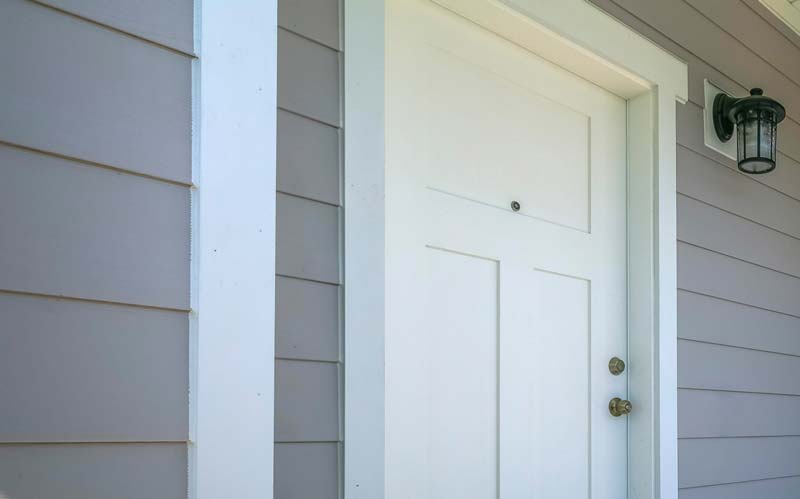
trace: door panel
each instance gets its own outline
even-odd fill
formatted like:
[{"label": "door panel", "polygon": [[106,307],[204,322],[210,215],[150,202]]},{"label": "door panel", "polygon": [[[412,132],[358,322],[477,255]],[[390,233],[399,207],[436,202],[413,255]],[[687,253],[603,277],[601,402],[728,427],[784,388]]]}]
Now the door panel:
[{"label": "door panel", "polygon": [[[393,499],[585,498],[618,499],[626,494],[627,443],[625,418],[612,418],[607,403],[614,396],[626,398],[627,374],[615,377],[608,372],[608,359],[626,354],[626,102],[427,0],[390,0],[387,15],[387,111],[386,496]],[[520,203],[519,212],[511,209],[512,200]]]},{"label": "door panel", "polygon": [[[418,404],[417,409],[425,411],[418,416],[427,421],[427,454],[430,460],[426,469],[432,497],[490,498],[496,487],[497,433],[497,359],[498,319],[497,300],[498,268],[494,261],[432,248],[426,251],[429,267],[426,307],[426,345],[420,350],[427,354],[427,363],[421,368],[422,382],[418,389],[425,393],[425,404]],[[450,458],[454,451],[463,457],[457,460]]]},{"label": "door panel", "polygon": [[[425,103],[420,108],[420,131],[427,139],[431,162],[434,167],[430,172],[430,187],[500,208],[508,208],[509,194],[522,205],[519,212],[589,232],[589,117],[563,104],[546,98],[523,86],[471,61],[466,61],[445,50],[430,47],[422,53],[426,58],[425,86],[418,95]],[[495,134],[491,142],[484,141],[487,131],[503,130],[503,134]],[[480,96],[495,96],[491,100]],[[452,119],[455,112],[459,119]]]}]

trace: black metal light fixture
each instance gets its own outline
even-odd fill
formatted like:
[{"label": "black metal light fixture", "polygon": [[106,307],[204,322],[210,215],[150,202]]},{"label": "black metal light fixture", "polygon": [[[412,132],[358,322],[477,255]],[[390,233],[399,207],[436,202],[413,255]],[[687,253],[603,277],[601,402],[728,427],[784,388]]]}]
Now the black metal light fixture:
[{"label": "black metal light fixture", "polygon": [[731,139],[735,125],[737,130],[738,168],[745,173],[754,174],[767,173],[775,169],[777,149],[777,126],[785,117],[785,108],[778,102],[763,95],[763,90],[754,87],[748,97],[736,98],[720,93],[715,98],[713,108],[713,117],[716,133],[723,143]]}]

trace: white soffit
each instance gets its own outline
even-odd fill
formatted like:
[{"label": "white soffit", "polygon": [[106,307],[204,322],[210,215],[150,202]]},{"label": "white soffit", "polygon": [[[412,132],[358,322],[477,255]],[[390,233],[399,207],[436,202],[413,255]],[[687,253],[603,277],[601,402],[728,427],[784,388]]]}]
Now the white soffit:
[{"label": "white soffit", "polygon": [[766,7],[799,35],[800,35],[800,0],[760,0]]}]

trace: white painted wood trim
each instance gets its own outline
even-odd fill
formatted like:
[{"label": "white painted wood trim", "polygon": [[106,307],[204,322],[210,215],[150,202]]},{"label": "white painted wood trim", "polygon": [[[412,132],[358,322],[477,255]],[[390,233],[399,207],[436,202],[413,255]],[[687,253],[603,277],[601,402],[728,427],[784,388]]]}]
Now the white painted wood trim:
[{"label": "white painted wood trim", "polygon": [[654,288],[655,266],[653,251],[655,246],[653,209],[637,209],[642,206],[652,206],[655,195],[654,173],[651,167],[655,156],[653,136],[649,133],[656,109],[654,94],[649,92],[628,101],[628,253],[628,348],[629,394],[635,405],[635,412],[629,416],[628,434],[642,436],[629,442],[629,458],[628,467],[630,487],[630,497],[655,497],[655,464],[651,458],[656,448],[655,392],[654,388],[656,351],[656,338],[651,334],[635,334],[653,331],[655,322],[653,311],[655,307],[655,292]]},{"label": "white painted wood trim", "polygon": [[189,447],[189,497],[198,499],[247,498],[269,498],[273,497],[274,386],[275,231],[277,62],[277,0],[237,0],[233,2],[198,0],[196,12],[196,53],[200,54],[194,68],[194,118],[192,250],[190,442]]},{"label": "white painted wood trim", "polygon": [[345,0],[344,119],[345,250],[344,297],[345,322],[344,479],[345,496],[349,499],[378,499],[384,497],[384,282],[384,228],[385,163],[384,116],[384,2],[372,0]]},{"label": "white painted wood trim", "polygon": [[[677,362],[676,159],[676,101],[685,103],[689,94],[687,65],[585,0],[507,0],[431,0],[482,25],[629,100],[629,157],[631,280],[630,354],[632,358],[630,394],[638,410],[629,420],[630,464],[629,496],[633,499],[678,499],[677,454]],[[384,192],[383,2],[345,1],[345,122],[346,126],[345,159],[345,498],[384,498],[383,476],[384,418],[383,352],[384,310]]]}]

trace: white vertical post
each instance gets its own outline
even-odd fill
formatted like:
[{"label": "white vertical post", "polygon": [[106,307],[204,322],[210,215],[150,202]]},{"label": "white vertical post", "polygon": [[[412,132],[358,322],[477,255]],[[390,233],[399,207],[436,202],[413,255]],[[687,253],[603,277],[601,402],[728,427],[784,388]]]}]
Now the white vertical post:
[{"label": "white vertical post", "polygon": [[189,496],[198,499],[265,499],[273,496],[275,239],[277,55],[277,0],[197,0],[196,47],[199,58],[195,65],[194,140],[193,246],[192,347],[191,439],[189,455]]},{"label": "white vertical post", "polygon": [[380,499],[384,497],[384,296],[385,253],[384,230],[385,163],[384,144],[384,0],[345,0],[345,270],[345,466],[344,490],[346,499]]},{"label": "white vertical post", "polygon": [[660,499],[678,499],[678,454],[677,363],[677,226],[676,133],[676,93],[659,88],[658,95],[659,103],[657,117],[657,128],[660,139],[656,148],[656,228],[656,319],[657,383],[655,392],[657,399],[656,446],[658,454],[657,472],[658,488],[656,496]]},{"label": "white vertical post", "polygon": [[636,409],[628,418],[628,472],[629,478],[628,495],[631,499],[644,498],[656,498],[657,479],[656,475],[657,461],[656,445],[657,403],[655,399],[657,376],[655,342],[655,317],[656,281],[654,256],[655,188],[654,143],[656,136],[653,132],[656,118],[656,89],[628,100],[628,356],[628,394]]}]

